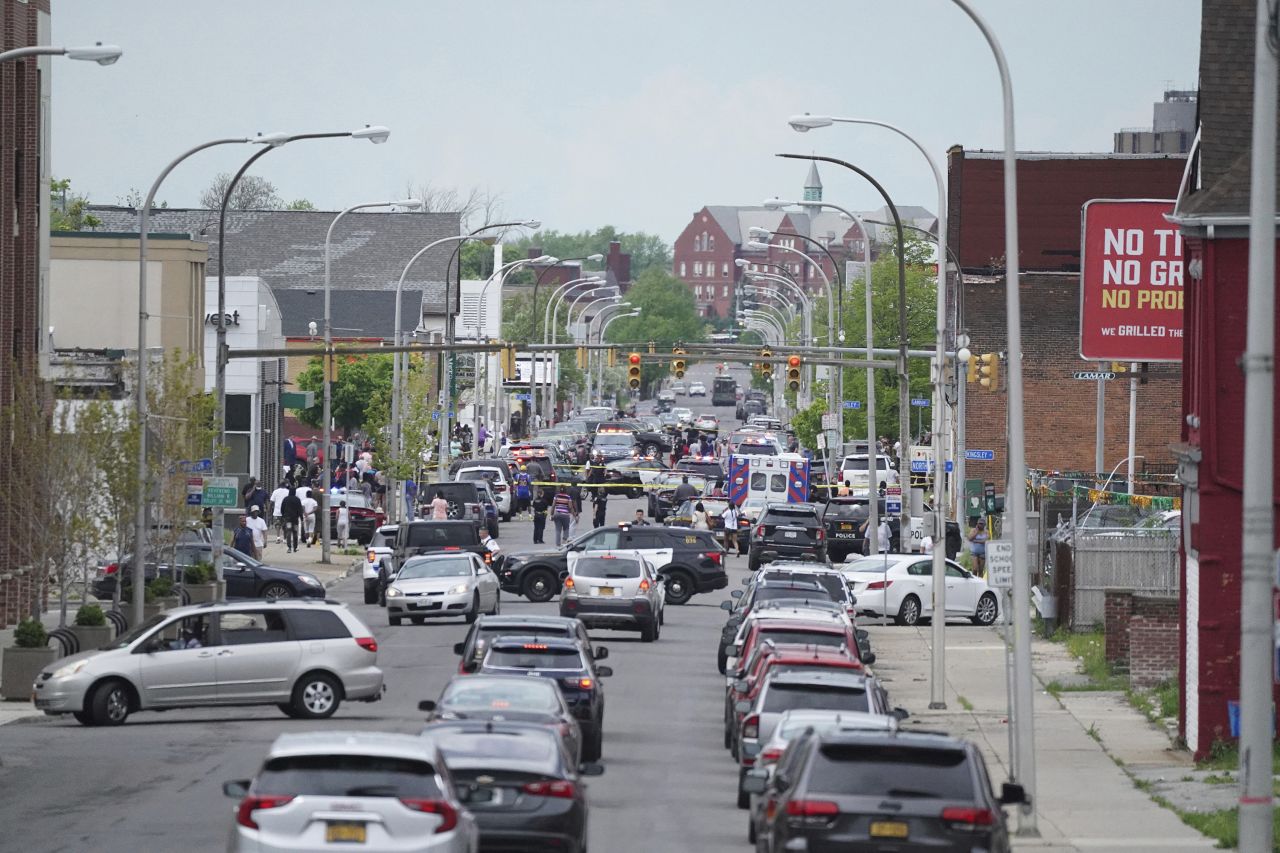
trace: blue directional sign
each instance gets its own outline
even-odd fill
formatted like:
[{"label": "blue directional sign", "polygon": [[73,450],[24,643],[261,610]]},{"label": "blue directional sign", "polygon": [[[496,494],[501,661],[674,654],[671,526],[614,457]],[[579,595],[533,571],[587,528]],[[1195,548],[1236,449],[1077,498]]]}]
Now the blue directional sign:
[{"label": "blue directional sign", "polygon": [[911,405],[917,407],[930,407],[930,400],[926,398],[912,398],[910,402]]},{"label": "blue directional sign", "polygon": [[193,474],[213,473],[213,465],[212,460],[208,458],[203,459],[183,461],[178,464],[183,472]]},{"label": "blue directional sign", "polygon": [[440,412],[438,411],[433,411],[432,414],[432,420],[438,420],[440,416]]},{"label": "blue directional sign", "polygon": [[994,451],[990,450],[983,450],[967,449],[965,452],[965,457],[967,460],[990,461],[994,461]]},{"label": "blue directional sign", "polygon": [[862,401],[856,400],[845,400],[843,403],[843,408],[855,410],[861,409],[862,405]]},{"label": "blue directional sign", "polygon": [[518,393],[514,395],[517,401],[530,401],[532,396],[528,393]]},{"label": "blue directional sign", "polygon": [[[911,462],[910,470],[914,473],[925,473],[933,470],[935,466],[933,459],[927,460],[915,460]],[[950,474],[953,470],[953,464],[951,460],[945,460],[945,471]]]}]

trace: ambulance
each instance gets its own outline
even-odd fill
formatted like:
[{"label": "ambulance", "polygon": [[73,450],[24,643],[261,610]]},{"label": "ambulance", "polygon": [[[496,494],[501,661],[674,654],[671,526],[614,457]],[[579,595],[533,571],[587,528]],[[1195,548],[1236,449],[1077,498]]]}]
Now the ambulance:
[{"label": "ambulance", "polygon": [[810,498],[810,462],[798,453],[783,453],[776,455],[750,455],[734,453],[730,455],[728,467],[728,494],[731,501],[741,507],[746,503],[757,507],[765,502],[778,503],[790,503],[807,502]]}]

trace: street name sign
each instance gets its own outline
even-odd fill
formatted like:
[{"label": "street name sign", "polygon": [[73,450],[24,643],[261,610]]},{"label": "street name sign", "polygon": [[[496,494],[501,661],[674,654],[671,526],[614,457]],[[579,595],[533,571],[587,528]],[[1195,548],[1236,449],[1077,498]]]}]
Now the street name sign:
[{"label": "street name sign", "polygon": [[531,398],[529,393],[519,393],[515,394],[515,399],[518,401],[530,401]]},{"label": "street name sign", "polygon": [[987,461],[994,461],[994,451],[988,450],[966,449],[965,456],[966,460]]},{"label": "street name sign", "polygon": [[228,508],[233,508],[237,506],[237,481],[235,477],[216,477],[208,476],[203,478],[202,502],[204,506]]},{"label": "street name sign", "polygon": [[843,408],[846,409],[857,410],[862,408],[862,401],[856,400],[845,400],[843,403]]},{"label": "street name sign", "polygon": [[918,407],[930,407],[930,400],[926,398],[913,398],[910,402],[911,406]]},{"label": "street name sign", "polygon": [[994,588],[1007,589],[1012,588],[1013,570],[1014,542],[1005,540],[990,540],[987,544],[987,551],[988,585]]},{"label": "street name sign", "polygon": [[1116,378],[1116,373],[1108,371],[1107,372],[1091,371],[1078,371],[1073,374],[1073,378],[1077,380],[1111,380]]},{"label": "street name sign", "polygon": [[184,473],[193,474],[204,474],[211,473],[213,469],[212,459],[206,458],[197,460],[188,460],[180,462],[179,466]]}]

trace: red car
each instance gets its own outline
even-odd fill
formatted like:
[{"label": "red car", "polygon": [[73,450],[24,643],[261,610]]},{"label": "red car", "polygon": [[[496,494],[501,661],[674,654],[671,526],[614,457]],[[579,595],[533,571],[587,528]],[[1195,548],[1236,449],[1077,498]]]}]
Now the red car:
[{"label": "red car", "polygon": [[368,544],[378,528],[386,524],[386,516],[384,512],[368,505],[363,494],[358,492],[351,492],[341,495],[333,495],[330,500],[330,530],[331,538],[337,538],[337,509],[340,503],[345,501],[349,512],[351,538],[363,545]]}]

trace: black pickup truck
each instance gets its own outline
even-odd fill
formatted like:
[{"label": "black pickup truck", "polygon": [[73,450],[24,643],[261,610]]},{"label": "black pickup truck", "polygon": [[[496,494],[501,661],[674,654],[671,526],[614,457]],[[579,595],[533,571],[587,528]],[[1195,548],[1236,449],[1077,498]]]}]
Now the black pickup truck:
[{"label": "black pickup truck", "polygon": [[480,542],[479,534],[480,528],[470,520],[464,519],[450,520],[416,520],[399,524],[392,554],[393,569],[398,572],[408,559],[425,554],[453,551],[469,552],[479,554],[488,563],[491,557],[489,549]]},{"label": "black pickup truck", "polygon": [[[837,497],[830,500],[823,508],[823,522],[827,532],[827,551],[831,562],[841,562],[850,554],[862,554],[864,547],[865,537],[861,531],[862,524],[867,520],[869,513],[866,498]],[[946,524],[946,557],[954,560],[962,547],[962,533],[960,525],[956,521],[948,520]],[[890,531],[890,552],[899,553],[901,549],[900,540],[900,519],[897,515],[885,517],[885,501],[880,499],[878,505],[879,516],[887,521]],[[931,511],[931,506],[925,505],[925,512]]]}]

